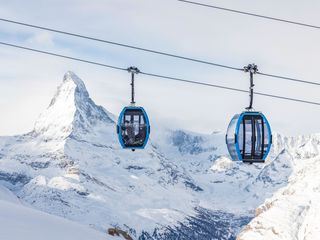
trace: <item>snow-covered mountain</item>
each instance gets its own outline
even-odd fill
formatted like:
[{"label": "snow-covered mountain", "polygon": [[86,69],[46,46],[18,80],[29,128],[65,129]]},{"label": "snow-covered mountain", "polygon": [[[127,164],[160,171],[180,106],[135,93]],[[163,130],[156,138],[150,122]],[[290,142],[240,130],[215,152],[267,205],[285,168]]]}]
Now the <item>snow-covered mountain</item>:
[{"label": "snow-covered mountain", "polygon": [[293,163],[293,171],[286,186],[278,190],[272,197],[267,199],[264,203],[256,209],[255,218],[244,229],[238,237],[239,240],[280,239],[315,240],[319,239],[320,233],[319,215],[320,211],[320,178],[319,174],[320,170],[320,135],[317,134],[309,136],[296,138],[288,138],[285,143],[288,154],[292,155]]},{"label": "snow-covered mountain", "polygon": [[32,209],[22,205],[18,198],[12,194],[9,190],[1,186],[0,187],[0,225],[1,239],[10,240],[28,239],[37,240],[41,240],[45,239],[50,240],[68,240],[72,239],[83,240],[93,239],[100,240],[112,240],[110,235],[107,239],[105,235],[86,226],[74,223],[62,218],[50,215],[37,210]]},{"label": "snow-covered mountain", "polygon": [[152,125],[151,139],[145,150],[132,152],[120,148],[115,131],[115,116],[93,102],[88,93],[82,80],[73,73],[67,72],[64,78],[49,106],[41,115],[35,124],[34,130],[27,134],[17,136],[0,138],[0,180],[2,185],[10,189],[22,202],[38,210],[89,226],[96,230],[106,233],[108,228],[117,227],[129,233],[133,239],[206,239],[234,239],[239,231],[254,217],[255,209],[276,192],[291,184],[292,178],[296,173],[297,158],[312,158],[318,155],[318,148],[313,146],[317,144],[311,141],[308,151],[299,152],[298,143],[306,143],[305,139],[288,139],[278,135],[274,137],[274,145],[266,164],[246,164],[233,162],[228,157],[224,141],[224,134],[218,133],[205,135],[194,133],[180,129],[169,129]]}]

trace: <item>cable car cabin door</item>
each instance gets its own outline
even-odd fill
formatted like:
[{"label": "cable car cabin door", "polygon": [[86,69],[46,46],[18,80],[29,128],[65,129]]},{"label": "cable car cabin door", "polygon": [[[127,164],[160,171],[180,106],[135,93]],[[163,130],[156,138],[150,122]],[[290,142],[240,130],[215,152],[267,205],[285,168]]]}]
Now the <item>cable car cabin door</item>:
[{"label": "cable car cabin door", "polygon": [[144,116],[143,112],[139,109],[127,109],[124,114],[122,122],[122,129],[121,127],[122,132],[121,133],[125,147],[129,148],[134,147],[138,147],[136,148],[142,147],[144,146],[146,139],[146,133],[147,129],[145,116]]},{"label": "cable car cabin door", "polygon": [[243,160],[243,162],[264,162],[263,158],[264,154],[264,124],[262,116],[258,115],[245,115],[243,118],[243,140],[242,140],[244,144],[240,144],[242,145],[241,153]]}]

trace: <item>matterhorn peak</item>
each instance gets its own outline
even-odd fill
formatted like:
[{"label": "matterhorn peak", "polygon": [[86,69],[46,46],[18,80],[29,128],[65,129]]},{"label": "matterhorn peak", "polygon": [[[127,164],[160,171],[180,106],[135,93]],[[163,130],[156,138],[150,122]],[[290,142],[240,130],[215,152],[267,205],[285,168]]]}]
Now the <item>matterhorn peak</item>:
[{"label": "matterhorn peak", "polygon": [[59,86],[54,97],[51,102],[49,106],[49,108],[55,104],[58,100],[62,101],[73,100],[73,99],[76,95],[83,99],[89,98],[89,95],[85,86],[84,82],[74,73],[70,71],[69,71],[64,75],[62,84]]},{"label": "matterhorn peak", "polygon": [[83,94],[87,97],[89,97],[89,95],[86,88],[84,83],[74,72],[70,71],[69,71],[64,75],[63,80],[63,85],[67,83],[71,82],[76,85],[77,91],[78,93],[82,93]]},{"label": "matterhorn peak", "polygon": [[35,125],[34,132],[43,136],[49,139],[64,139],[72,135],[73,136],[83,133],[87,133],[99,122],[111,124],[109,123],[113,122],[106,112],[101,106],[97,106],[91,99],[83,81],[74,73],[69,71],[64,75],[62,84],[58,88],[49,106],[40,116]]},{"label": "matterhorn peak", "polygon": [[72,71],[67,71],[64,76],[63,81],[66,81],[71,80],[80,84],[84,85],[83,81]]}]

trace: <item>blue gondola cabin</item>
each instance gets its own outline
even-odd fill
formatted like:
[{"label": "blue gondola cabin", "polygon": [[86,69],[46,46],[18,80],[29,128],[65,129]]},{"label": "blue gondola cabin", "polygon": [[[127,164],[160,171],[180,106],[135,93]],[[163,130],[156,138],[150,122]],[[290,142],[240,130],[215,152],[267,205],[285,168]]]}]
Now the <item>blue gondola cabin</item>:
[{"label": "blue gondola cabin", "polygon": [[120,114],[118,121],[117,128],[117,132],[120,144],[124,148],[135,150],[136,149],[143,149],[146,145],[148,141],[150,132],[150,125],[148,117],[145,111],[142,107],[129,106],[124,108]]},{"label": "blue gondola cabin", "polygon": [[234,161],[240,161],[252,163],[257,162],[264,162],[270,150],[272,143],[272,135],[270,126],[265,116],[260,112],[254,112],[248,111],[240,114],[236,114],[232,119],[228,127],[226,138],[226,142],[229,153],[231,157]]}]

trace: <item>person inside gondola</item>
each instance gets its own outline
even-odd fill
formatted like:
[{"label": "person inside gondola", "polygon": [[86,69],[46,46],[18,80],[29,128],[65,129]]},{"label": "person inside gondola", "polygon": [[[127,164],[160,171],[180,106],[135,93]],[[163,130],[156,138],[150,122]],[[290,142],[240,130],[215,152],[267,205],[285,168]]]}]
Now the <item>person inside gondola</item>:
[{"label": "person inside gondola", "polygon": [[134,124],[134,128],[135,140],[133,144],[136,146],[142,146],[145,138],[144,134],[145,130],[142,126],[142,125],[139,121],[135,121]]},{"label": "person inside gondola", "polygon": [[134,145],[135,141],[135,133],[133,124],[131,123],[127,120],[126,119],[124,126],[124,141],[126,145]]}]

